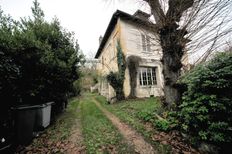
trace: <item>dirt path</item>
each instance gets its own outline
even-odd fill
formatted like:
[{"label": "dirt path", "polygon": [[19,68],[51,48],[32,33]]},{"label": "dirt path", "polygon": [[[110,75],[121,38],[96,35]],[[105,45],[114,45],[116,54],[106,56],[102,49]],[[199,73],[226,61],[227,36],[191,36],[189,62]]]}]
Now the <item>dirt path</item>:
[{"label": "dirt path", "polygon": [[[75,121],[75,125],[73,126],[70,134],[72,135],[68,138],[68,140],[70,143],[70,147],[66,152],[69,154],[85,154],[86,152],[86,147],[82,144],[84,143],[84,139],[82,135],[82,132],[81,127],[82,129],[81,123],[80,114],[76,119]],[[79,104],[76,111],[78,113],[80,113],[80,104]]]},{"label": "dirt path", "polygon": [[124,137],[127,141],[127,142],[135,147],[135,151],[141,154],[152,154],[157,153],[150,144],[145,141],[142,136],[137,133],[137,132],[132,129],[126,124],[122,122],[114,115],[101,106],[99,102],[95,99],[93,98],[94,103],[95,103],[100,110],[106,115],[108,119],[110,119],[114,126],[115,125],[117,127],[120,132]]}]

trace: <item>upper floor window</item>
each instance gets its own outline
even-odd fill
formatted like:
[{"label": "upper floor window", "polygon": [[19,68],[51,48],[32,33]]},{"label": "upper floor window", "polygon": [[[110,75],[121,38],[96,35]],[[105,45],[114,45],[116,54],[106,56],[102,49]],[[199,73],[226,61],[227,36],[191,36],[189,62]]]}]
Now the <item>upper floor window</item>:
[{"label": "upper floor window", "polygon": [[114,54],[114,50],[111,43],[110,43],[107,48],[107,53],[108,51],[110,60],[112,60],[113,59],[115,55]]},{"label": "upper floor window", "polygon": [[104,67],[104,57],[102,55],[102,67]]},{"label": "upper floor window", "polygon": [[144,86],[155,85],[157,84],[156,75],[156,68],[154,67],[141,67],[139,70],[139,79],[140,85]]},{"label": "upper floor window", "polygon": [[150,37],[148,35],[142,34],[141,35],[142,43],[142,47],[143,51],[148,52],[152,51],[151,50],[151,46]]}]

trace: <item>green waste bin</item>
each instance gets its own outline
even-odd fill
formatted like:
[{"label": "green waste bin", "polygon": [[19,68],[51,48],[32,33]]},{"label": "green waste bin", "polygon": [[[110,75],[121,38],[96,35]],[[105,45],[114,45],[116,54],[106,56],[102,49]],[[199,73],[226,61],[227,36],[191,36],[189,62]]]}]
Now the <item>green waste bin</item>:
[{"label": "green waste bin", "polygon": [[41,108],[41,105],[36,105],[32,106],[28,105],[22,105],[24,106],[19,106],[15,108],[14,107],[15,113],[15,120],[16,136],[17,144],[22,145],[27,145],[32,141],[33,137],[34,125],[35,127],[36,114],[37,110]]}]

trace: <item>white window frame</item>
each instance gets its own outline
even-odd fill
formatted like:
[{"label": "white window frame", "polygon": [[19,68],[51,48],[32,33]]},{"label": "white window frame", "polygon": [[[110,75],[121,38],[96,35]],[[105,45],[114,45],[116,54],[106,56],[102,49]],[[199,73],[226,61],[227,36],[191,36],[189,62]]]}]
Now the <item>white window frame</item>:
[{"label": "white window frame", "polygon": [[[157,78],[156,73],[157,71],[157,67],[139,67],[138,80],[139,78],[139,85],[143,87],[154,86],[158,85],[157,84]],[[150,84],[149,81],[149,77],[148,72],[150,72]],[[144,78],[144,74],[145,72],[145,76]],[[145,77],[145,81],[144,79]]]},{"label": "white window frame", "polygon": [[151,52],[151,44],[150,37],[149,36],[145,34],[141,34],[141,36],[142,48],[143,52]]}]

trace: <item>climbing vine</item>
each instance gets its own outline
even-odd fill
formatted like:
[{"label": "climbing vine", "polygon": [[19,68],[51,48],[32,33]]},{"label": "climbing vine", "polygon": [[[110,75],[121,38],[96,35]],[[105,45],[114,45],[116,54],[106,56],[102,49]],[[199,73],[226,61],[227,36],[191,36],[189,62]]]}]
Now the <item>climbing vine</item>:
[{"label": "climbing vine", "polygon": [[139,63],[141,59],[140,57],[136,56],[132,56],[134,55],[130,56],[129,56],[127,60],[128,70],[129,68],[130,80],[130,86],[131,88],[129,97],[131,98],[135,98],[136,96],[137,79],[137,69],[139,65]]},{"label": "climbing vine", "polygon": [[125,57],[122,50],[121,45],[119,40],[118,39],[117,46],[117,60],[118,68],[118,72],[112,72],[112,71],[107,75],[107,79],[111,86],[112,86],[116,93],[116,98],[117,100],[121,100],[125,99],[124,90],[123,92],[123,87],[125,76],[126,63],[125,62]]}]

